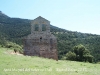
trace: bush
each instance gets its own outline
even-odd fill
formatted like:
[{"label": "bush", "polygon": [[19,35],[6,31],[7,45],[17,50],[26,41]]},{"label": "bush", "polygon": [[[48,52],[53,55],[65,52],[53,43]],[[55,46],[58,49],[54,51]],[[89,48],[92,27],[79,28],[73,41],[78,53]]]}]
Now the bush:
[{"label": "bush", "polygon": [[84,61],[87,62],[87,61],[91,63],[93,62],[93,56],[91,55],[84,55]]},{"label": "bush", "polygon": [[18,52],[22,54],[23,54],[23,50],[20,48],[14,48],[14,51],[15,53]]},{"label": "bush", "polygon": [[73,48],[74,52],[76,55],[76,60],[79,61],[85,61],[86,62],[87,61],[91,63],[93,62],[93,56],[91,55],[89,50],[87,49],[86,48],[86,47],[80,44],[81,45],[78,45]]},{"label": "bush", "polygon": [[74,61],[76,58],[76,54],[70,51],[66,54],[66,59],[69,60],[70,60]]},{"label": "bush", "polygon": [[7,42],[5,47],[7,48],[11,48],[15,50],[14,51],[21,53],[23,53],[23,51],[22,47],[15,43],[9,42]]},{"label": "bush", "polygon": [[11,42],[7,42],[5,46],[7,48],[14,48],[16,44]]}]

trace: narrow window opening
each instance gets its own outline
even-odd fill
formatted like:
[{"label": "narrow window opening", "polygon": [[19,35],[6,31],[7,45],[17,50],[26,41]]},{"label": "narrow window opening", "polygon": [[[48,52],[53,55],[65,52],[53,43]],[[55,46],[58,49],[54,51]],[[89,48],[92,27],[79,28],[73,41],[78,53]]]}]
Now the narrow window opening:
[{"label": "narrow window opening", "polygon": [[35,24],[35,31],[39,31],[39,25],[37,24]]},{"label": "narrow window opening", "polygon": [[42,31],[46,31],[46,25],[44,24],[42,24]]}]

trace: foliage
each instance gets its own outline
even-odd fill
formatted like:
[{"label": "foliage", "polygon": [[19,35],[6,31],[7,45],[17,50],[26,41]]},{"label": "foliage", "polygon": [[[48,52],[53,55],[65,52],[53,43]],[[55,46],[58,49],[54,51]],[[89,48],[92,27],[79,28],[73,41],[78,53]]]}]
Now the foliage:
[{"label": "foliage", "polygon": [[85,46],[84,46],[80,44],[80,45],[75,46],[73,50],[74,50],[74,52],[76,55],[76,60],[79,61],[84,61],[87,62],[85,61],[92,62],[93,62],[93,57],[90,53],[89,50],[86,49]]},{"label": "foliage", "polygon": [[11,42],[5,39],[6,38],[0,38],[3,40],[0,40],[0,46],[2,49],[2,47],[14,49],[13,50],[15,49],[17,52],[23,53],[23,51],[22,46],[19,45],[13,42]]},{"label": "foliage", "polygon": [[85,55],[83,56],[84,58],[85,63],[87,61],[91,63],[93,62],[93,56],[89,54],[90,55]]},{"label": "foliage", "polygon": [[69,51],[66,55],[67,58],[65,59],[75,61],[76,59],[76,54],[73,52]]},{"label": "foliage", "polygon": [[11,49],[15,50],[20,53],[23,53],[23,51],[22,47],[15,43],[9,42],[7,42],[5,46],[7,48],[13,48]]}]

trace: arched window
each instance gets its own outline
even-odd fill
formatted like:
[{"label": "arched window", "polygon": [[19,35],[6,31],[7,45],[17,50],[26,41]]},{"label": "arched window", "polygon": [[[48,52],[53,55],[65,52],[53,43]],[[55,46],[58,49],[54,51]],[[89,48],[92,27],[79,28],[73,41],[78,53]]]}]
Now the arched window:
[{"label": "arched window", "polygon": [[35,24],[35,31],[39,31],[39,25],[37,24]]},{"label": "arched window", "polygon": [[42,31],[46,31],[46,25],[44,24],[42,24]]}]

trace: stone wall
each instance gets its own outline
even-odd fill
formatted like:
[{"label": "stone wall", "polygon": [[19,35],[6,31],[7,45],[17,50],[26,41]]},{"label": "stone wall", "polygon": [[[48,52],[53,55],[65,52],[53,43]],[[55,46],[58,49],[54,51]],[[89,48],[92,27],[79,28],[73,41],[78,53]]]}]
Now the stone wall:
[{"label": "stone wall", "polygon": [[[24,38],[24,53],[25,55],[34,56],[38,56],[47,58],[51,58],[57,60],[58,60],[57,49],[57,41],[55,36],[50,33],[50,22],[47,20],[41,17],[39,17],[35,19],[31,22],[31,34],[29,35]],[[44,29],[43,27],[44,25]]]}]

